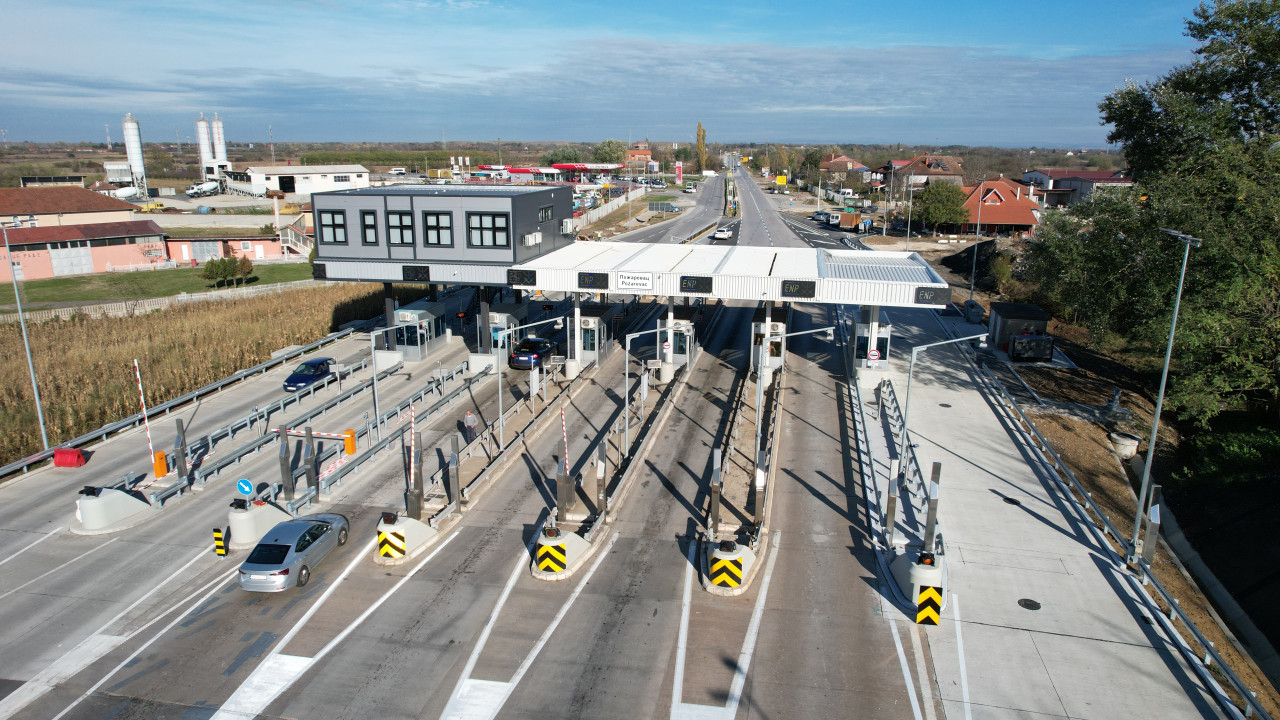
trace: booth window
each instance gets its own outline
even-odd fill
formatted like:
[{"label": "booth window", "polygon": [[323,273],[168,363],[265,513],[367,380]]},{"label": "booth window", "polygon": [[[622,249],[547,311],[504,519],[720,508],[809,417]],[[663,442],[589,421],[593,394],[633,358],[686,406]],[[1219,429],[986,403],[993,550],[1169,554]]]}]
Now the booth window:
[{"label": "booth window", "polygon": [[468,245],[472,247],[509,247],[508,214],[474,213],[468,213],[467,217],[468,225]]},{"label": "booth window", "polygon": [[350,182],[350,175],[335,175],[333,179],[335,183],[343,183]]},{"label": "booth window", "polygon": [[553,206],[547,206],[539,209],[538,214],[538,222],[543,223],[551,221],[553,218]]},{"label": "booth window", "polygon": [[324,243],[346,243],[345,212],[339,211],[319,211],[320,229],[320,241]]},{"label": "booth window", "polygon": [[412,214],[408,212],[401,212],[387,211],[388,244],[394,245],[413,244],[413,231]]},{"label": "booth window", "polygon": [[374,211],[361,211],[361,219],[363,238],[363,243],[367,245],[374,245],[378,244],[377,222],[377,213]]},{"label": "booth window", "polygon": [[443,213],[423,212],[424,224],[424,245],[453,246],[452,229],[452,213]]}]

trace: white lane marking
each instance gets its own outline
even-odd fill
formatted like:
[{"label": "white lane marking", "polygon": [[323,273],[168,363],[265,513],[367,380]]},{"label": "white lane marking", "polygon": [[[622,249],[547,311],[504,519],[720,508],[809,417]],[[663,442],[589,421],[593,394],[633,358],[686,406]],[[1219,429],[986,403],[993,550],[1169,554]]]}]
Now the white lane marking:
[{"label": "white lane marking", "polygon": [[12,560],[23,553],[57,533],[65,529],[59,526],[45,535],[34,541],[0,561],[0,566]]},{"label": "white lane marking", "polygon": [[969,692],[961,629],[962,624],[957,594],[951,593],[951,605],[954,621],[959,662],[959,672],[964,712],[965,720],[972,720],[971,707]]},{"label": "white lane marking", "polygon": [[889,620],[891,632],[900,663],[900,667],[903,674],[907,691],[915,720],[922,720],[921,712],[916,696],[910,672],[898,632],[896,621],[891,616]]},{"label": "white lane marking", "polygon": [[673,709],[681,704],[683,692],[683,679],[686,656],[687,639],[691,601],[691,588],[694,565],[698,548],[698,543],[690,542],[687,555],[688,559],[684,581],[681,618],[678,638],[676,662],[674,672],[672,696],[672,705]]},{"label": "white lane marking", "polygon": [[[196,609],[217,591],[220,586],[233,578],[236,571],[232,571],[207,584],[193,594],[204,593],[187,607],[185,611],[179,614],[167,625],[122,661],[57,715],[52,720],[60,720],[83,701],[96,691],[118,672],[131,663],[148,648],[177,624],[188,614]],[[162,618],[179,606],[176,602],[173,606],[139,629],[139,632]]]},{"label": "white lane marking", "polygon": [[[675,696],[677,689],[673,688],[672,720],[711,720],[715,718],[730,720],[736,717],[745,684],[745,680],[754,652],[774,566],[778,553],[780,531],[774,531],[773,536],[773,550],[767,563],[760,590],[740,653],[724,708],[679,702],[679,696]],[[689,605],[685,605],[682,611],[681,634],[678,646],[677,670],[682,672],[687,641]],[[690,574],[686,571],[686,596],[688,595]],[[679,688],[682,693],[682,681]]]},{"label": "white lane marking", "polygon": [[476,681],[469,678],[460,683],[459,689],[450,700],[441,716],[442,720],[490,720],[498,713],[567,613],[596,570],[608,555],[621,533],[615,532],[582,579],[517,670],[510,681],[503,683],[492,681]]},{"label": "white lane marking", "polygon": [[27,587],[64,568],[116,541],[118,538],[113,538],[52,569],[29,581],[0,595],[1,600]]},{"label": "white lane marking", "polygon": [[912,647],[915,661],[917,676],[919,683],[920,698],[926,720],[936,720],[932,690],[929,682],[924,660],[924,656],[919,638],[919,628],[915,625],[908,625],[908,633]]},{"label": "white lane marking", "polygon": [[[73,676],[124,642],[135,636],[159,619],[154,619],[126,635],[108,635],[105,631],[165,585],[214,549],[211,544],[201,550],[179,569],[157,584],[97,630],[23,684],[11,694],[0,700],[0,720],[4,720],[45,694],[64,680]],[[183,602],[185,598],[176,602],[170,610]]]},{"label": "white lane marking", "polygon": [[311,658],[280,653],[354,568],[357,563],[376,547],[376,539],[363,547],[335,582],[279,642],[267,656],[220,707],[210,720],[234,720],[251,719],[260,714],[312,666],[330,652],[454,539],[459,533],[455,532],[439,544],[424,558]]}]

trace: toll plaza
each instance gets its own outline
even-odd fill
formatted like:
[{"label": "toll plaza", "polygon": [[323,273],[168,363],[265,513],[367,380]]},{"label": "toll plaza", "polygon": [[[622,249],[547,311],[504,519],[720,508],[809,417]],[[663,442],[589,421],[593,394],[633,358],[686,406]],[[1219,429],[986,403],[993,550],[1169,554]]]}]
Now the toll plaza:
[{"label": "toll plaza", "polygon": [[529,332],[522,330],[508,331],[525,323],[529,316],[529,307],[527,303],[495,303],[489,305],[488,318],[489,330],[495,350],[501,350],[522,340]]},{"label": "toll plaza", "polygon": [[401,354],[400,359],[406,362],[418,362],[426,359],[432,350],[443,344],[451,336],[447,317],[448,311],[447,304],[443,302],[431,302],[423,300],[398,308],[395,312],[396,327],[394,348],[385,347],[389,339],[384,337],[382,350],[395,350]]}]

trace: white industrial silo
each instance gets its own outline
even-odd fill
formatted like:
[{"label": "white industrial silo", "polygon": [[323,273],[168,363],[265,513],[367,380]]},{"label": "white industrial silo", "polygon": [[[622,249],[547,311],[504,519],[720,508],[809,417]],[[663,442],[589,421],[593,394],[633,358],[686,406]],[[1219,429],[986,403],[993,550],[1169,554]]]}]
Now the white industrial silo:
[{"label": "white industrial silo", "polygon": [[212,132],[212,152],[214,160],[226,162],[226,150],[223,123],[216,112],[211,126]]},{"label": "white industrial silo", "polygon": [[209,173],[212,171],[214,163],[210,132],[210,124],[204,117],[202,112],[196,124],[197,138],[199,149],[201,167],[200,172],[201,177],[207,178]]},{"label": "white industrial silo", "polygon": [[131,113],[127,113],[123,121],[123,131],[125,148],[131,174],[133,178],[133,185],[144,198],[147,193],[147,187],[139,123],[136,119],[132,118]]}]

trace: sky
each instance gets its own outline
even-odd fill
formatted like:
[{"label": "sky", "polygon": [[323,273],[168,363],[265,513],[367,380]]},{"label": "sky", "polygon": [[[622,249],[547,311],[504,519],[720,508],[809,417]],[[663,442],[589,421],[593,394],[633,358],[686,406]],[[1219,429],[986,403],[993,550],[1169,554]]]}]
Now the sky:
[{"label": "sky", "polygon": [[642,139],[690,143],[700,121],[710,142],[881,143],[1105,148],[1107,128],[1100,124],[1097,103],[1126,80],[1151,81],[1192,58],[1193,42],[1183,34],[1195,0],[1075,0],[1065,3],[952,0],[839,1],[619,2],[608,0],[281,0],[123,3],[80,0],[0,0],[0,16],[9,30],[0,46],[0,124],[10,141],[98,141],[121,138],[120,122],[127,111],[139,120],[144,143],[188,139],[200,112],[223,117],[228,142],[278,141],[393,142]]}]

